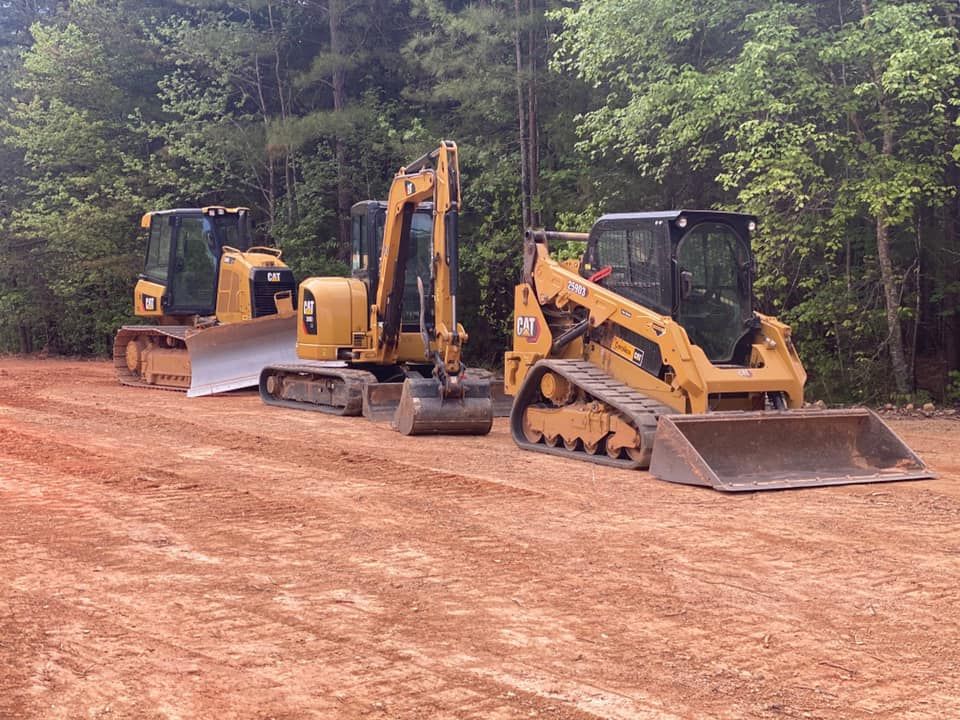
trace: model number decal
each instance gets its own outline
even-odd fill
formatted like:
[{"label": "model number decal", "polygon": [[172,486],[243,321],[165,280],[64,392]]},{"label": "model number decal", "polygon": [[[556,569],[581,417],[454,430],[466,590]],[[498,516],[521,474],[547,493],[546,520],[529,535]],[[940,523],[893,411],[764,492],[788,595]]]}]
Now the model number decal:
[{"label": "model number decal", "polygon": [[587,288],[583,285],[575,281],[571,280],[567,282],[567,290],[581,297],[586,297],[588,293]]}]

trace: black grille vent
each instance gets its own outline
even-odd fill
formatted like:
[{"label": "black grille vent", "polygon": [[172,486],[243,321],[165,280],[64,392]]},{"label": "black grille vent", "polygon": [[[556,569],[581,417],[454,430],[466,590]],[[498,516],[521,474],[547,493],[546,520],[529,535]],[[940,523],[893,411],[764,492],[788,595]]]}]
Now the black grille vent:
[{"label": "black grille vent", "polygon": [[276,314],[276,308],[274,297],[276,293],[284,291],[291,291],[295,303],[296,299],[296,284],[292,272],[288,269],[273,271],[258,269],[253,272],[251,281],[252,291],[252,314],[254,318]]}]

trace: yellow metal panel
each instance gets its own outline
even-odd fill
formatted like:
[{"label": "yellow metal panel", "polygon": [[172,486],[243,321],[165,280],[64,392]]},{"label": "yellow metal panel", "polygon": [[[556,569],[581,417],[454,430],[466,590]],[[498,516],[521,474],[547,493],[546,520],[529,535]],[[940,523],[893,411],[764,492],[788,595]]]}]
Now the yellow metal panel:
[{"label": "yellow metal panel", "polygon": [[161,284],[144,279],[139,279],[134,290],[134,311],[137,316],[144,317],[162,317],[164,313],[162,307],[162,299],[165,292],[165,286]]},{"label": "yellow metal panel", "polygon": [[[297,333],[297,355],[303,359],[326,360],[338,359],[339,350],[353,350],[354,333],[367,333],[366,287],[362,281],[351,278],[330,277],[326,278],[309,278],[300,284],[300,316]],[[313,316],[317,334],[308,333],[306,318]],[[308,291],[313,301],[305,300]]]}]

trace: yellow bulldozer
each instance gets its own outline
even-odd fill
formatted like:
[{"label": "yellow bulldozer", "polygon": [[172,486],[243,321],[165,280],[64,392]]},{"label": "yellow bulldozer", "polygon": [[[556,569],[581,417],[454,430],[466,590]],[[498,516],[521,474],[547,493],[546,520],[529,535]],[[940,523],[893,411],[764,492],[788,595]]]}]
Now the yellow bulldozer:
[{"label": "yellow bulldozer", "polygon": [[[831,410],[804,409],[805,372],[787,325],[756,311],[753,304],[751,235],[757,227],[755,217],[733,213],[680,210],[603,215],[586,234],[528,230],[524,240],[523,281],[515,287],[513,348],[505,354],[505,391],[514,398],[509,427],[516,443],[522,448],[626,468],[647,468],[663,480],[737,491],[933,478],[923,462],[873,412],[863,408]],[[559,262],[550,255],[549,243],[585,242],[583,258]]]},{"label": "yellow bulldozer", "polygon": [[311,277],[299,284],[296,362],[270,364],[260,375],[260,395],[266,404],[343,415],[363,415],[374,420],[391,419],[395,428],[404,434],[486,434],[492,426],[493,411],[489,376],[466,368],[460,354],[469,337],[457,318],[459,247],[460,182],[457,146],[444,140],[437,149],[399,170],[392,182],[386,204],[370,201],[355,205],[352,212],[353,277]]},{"label": "yellow bulldozer", "polygon": [[155,323],[120,327],[115,338],[113,356],[118,378],[122,384],[185,391],[192,397],[258,385],[260,370],[267,364],[295,359],[296,314],[293,306],[295,287],[294,275],[282,260],[278,248],[252,246],[248,209],[213,206],[147,212],[140,221],[148,236],[145,264],[134,289],[134,313]]}]

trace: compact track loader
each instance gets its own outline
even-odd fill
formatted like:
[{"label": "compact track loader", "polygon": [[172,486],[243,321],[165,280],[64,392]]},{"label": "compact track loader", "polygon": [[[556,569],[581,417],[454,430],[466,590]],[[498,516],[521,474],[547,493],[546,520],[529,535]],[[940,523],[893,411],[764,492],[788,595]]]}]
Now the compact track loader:
[{"label": "compact track loader", "polygon": [[[750,236],[757,224],[751,215],[683,210],[603,215],[587,234],[529,230],[524,241],[524,280],[516,286],[513,349],[505,354],[505,389],[514,399],[510,422],[514,441],[526,449],[627,468],[646,468],[664,480],[736,491],[933,478],[923,462],[873,413],[867,409],[803,410],[806,375],[787,325],[755,311],[752,300],[752,259]],[[587,250],[580,261],[556,262],[549,253],[549,241],[585,241]]]},{"label": "compact track loader", "polygon": [[356,204],[352,211],[353,277],[307,278],[299,286],[296,362],[270,364],[260,375],[260,395],[267,404],[341,415],[361,415],[375,420],[390,419],[402,434],[485,434],[491,429],[493,413],[490,376],[464,367],[460,353],[468,335],[457,319],[460,190],[457,145],[443,141],[439,148],[401,169],[393,179],[386,204],[370,201]]},{"label": "compact track loader", "polygon": [[135,315],[153,320],[156,324],[124,326],[116,333],[113,356],[121,384],[186,391],[192,397],[257,385],[262,366],[295,358],[296,318],[293,306],[294,278],[275,247],[251,247],[248,209],[214,207],[149,212],[142,217],[141,227],[150,231],[145,264],[134,290]]}]

